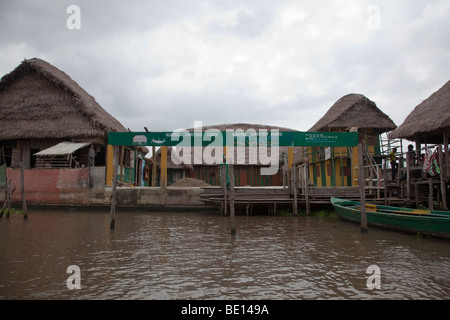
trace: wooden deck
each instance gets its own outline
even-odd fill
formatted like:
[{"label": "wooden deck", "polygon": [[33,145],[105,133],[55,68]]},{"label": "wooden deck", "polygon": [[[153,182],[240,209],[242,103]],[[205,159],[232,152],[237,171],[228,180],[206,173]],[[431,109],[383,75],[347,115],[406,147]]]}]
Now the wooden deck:
[{"label": "wooden deck", "polygon": [[[276,187],[235,187],[235,203],[267,203],[292,203],[294,200],[294,195],[290,188]],[[349,199],[359,199],[359,191],[358,187],[311,187],[308,193],[308,199],[311,204],[330,204],[330,197],[337,197]],[[224,201],[224,193],[222,189],[218,187],[203,187],[201,198],[205,202],[220,203]],[[306,196],[299,188],[297,195],[297,202],[300,204],[306,204]]]},{"label": "wooden deck", "polygon": [[[236,206],[246,207],[247,212],[252,209],[252,205],[263,205],[267,206],[269,213],[276,211],[277,206],[292,206],[294,209],[294,195],[291,188],[275,187],[235,187],[234,202]],[[308,196],[298,188],[297,199],[297,205],[306,206],[308,212],[310,206],[319,205],[331,205],[330,198],[336,197],[359,201],[360,200],[359,187],[310,187],[308,191]],[[224,205],[224,196],[223,189],[219,187],[202,187],[201,200],[207,203],[222,206]],[[391,197],[387,199],[389,205],[404,205],[404,200],[395,197]],[[385,198],[381,199],[366,197],[366,203],[381,204],[385,204]]]}]

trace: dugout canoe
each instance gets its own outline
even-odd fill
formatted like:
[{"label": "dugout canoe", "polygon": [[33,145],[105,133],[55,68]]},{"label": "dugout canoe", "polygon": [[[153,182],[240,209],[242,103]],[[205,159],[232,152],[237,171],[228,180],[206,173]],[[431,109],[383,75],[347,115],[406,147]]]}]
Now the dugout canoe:
[{"label": "dugout canoe", "polygon": [[[367,223],[374,226],[395,230],[431,236],[441,238],[450,239],[450,211],[422,210],[399,207],[387,206],[372,204],[365,204],[366,209]],[[361,206],[359,202],[333,197],[330,200],[340,218],[351,221],[360,223],[361,219]]]}]

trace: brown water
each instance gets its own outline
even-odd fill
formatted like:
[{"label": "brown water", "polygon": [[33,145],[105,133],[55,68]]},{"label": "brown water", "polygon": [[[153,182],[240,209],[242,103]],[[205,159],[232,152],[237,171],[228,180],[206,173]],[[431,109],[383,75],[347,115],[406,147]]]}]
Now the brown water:
[{"label": "brown water", "polygon": [[[0,299],[257,299],[448,299],[450,295],[450,242],[373,228],[369,228],[369,234],[361,234],[358,225],[345,222],[335,218],[304,217],[240,216],[236,218],[237,236],[230,236],[229,218],[215,213],[142,213],[118,212],[116,216],[116,230],[109,230],[109,212],[82,212],[30,211],[25,222],[20,214],[0,219]],[[366,283],[369,275],[366,271],[371,264],[380,267],[380,289],[369,290]],[[68,289],[67,280],[72,274],[66,271],[71,264],[79,267],[81,289]]]}]

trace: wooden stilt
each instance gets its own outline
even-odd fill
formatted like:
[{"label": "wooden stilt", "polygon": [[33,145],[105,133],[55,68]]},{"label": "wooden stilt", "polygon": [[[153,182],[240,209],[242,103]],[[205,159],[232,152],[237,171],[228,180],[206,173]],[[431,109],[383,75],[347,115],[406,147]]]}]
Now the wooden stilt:
[{"label": "wooden stilt", "polygon": [[440,145],[438,149],[439,155],[439,164],[441,168],[440,179],[440,184],[442,196],[443,209],[446,210],[448,209],[447,205],[446,192],[445,184],[444,180],[443,176],[444,177],[446,170],[444,162],[443,155],[442,151],[443,151],[441,146]]},{"label": "wooden stilt", "polygon": [[407,199],[408,203],[409,203],[411,195],[411,183],[410,185],[411,180],[411,176],[410,171],[411,171],[410,162],[410,152],[406,153],[406,159],[407,173],[407,177],[406,181],[407,185]]},{"label": "wooden stilt", "polygon": [[161,146],[161,150],[160,148],[161,154],[161,159],[160,172],[161,170],[160,177],[160,187],[165,188],[167,187],[167,146]]},{"label": "wooden stilt", "polygon": [[227,215],[227,182],[226,184],[227,178],[227,174],[225,164],[224,164],[219,167],[220,181],[220,186],[224,196],[223,200],[221,204],[222,208],[222,215],[225,216]]},{"label": "wooden stilt", "polygon": [[363,144],[362,133],[359,133],[358,154],[358,165],[359,187],[360,191],[361,213],[361,232],[363,233],[367,233],[368,231],[367,224],[367,220],[365,204],[365,178],[363,158]]},{"label": "wooden stilt", "polygon": [[111,201],[110,222],[110,229],[113,230],[115,229],[115,216],[116,196],[117,178],[118,160],[119,148],[118,146],[114,146],[113,167],[113,177],[112,194]]},{"label": "wooden stilt", "polygon": [[310,209],[309,192],[308,173],[308,163],[305,163],[304,168],[304,182],[305,192],[306,210],[306,214],[309,215],[310,213]]},{"label": "wooden stilt", "polygon": [[293,200],[293,208],[292,208],[294,216],[298,215],[298,211],[297,194],[297,169],[295,165],[296,164],[293,164],[292,169],[292,174],[293,180],[292,184]]},{"label": "wooden stilt", "polygon": [[156,186],[156,176],[157,172],[156,159],[156,155],[155,146],[152,146],[152,171],[151,186],[154,187]]},{"label": "wooden stilt", "polygon": [[428,198],[429,204],[429,210],[434,210],[433,197],[433,179],[431,178],[428,179],[429,187],[429,200]]},{"label": "wooden stilt", "polygon": [[24,169],[23,162],[21,162],[20,165],[20,183],[21,189],[22,203],[23,219],[25,220],[28,218],[27,213],[27,206],[24,188]]},{"label": "wooden stilt", "polygon": [[293,147],[288,147],[288,174],[289,180],[288,178],[289,187],[292,187],[292,172],[294,160],[294,156]]},{"label": "wooden stilt", "polygon": [[11,209],[11,201],[12,197],[11,186],[11,179],[8,179],[7,186],[8,191],[7,204],[7,213],[6,218],[9,218]]},{"label": "wooden stilt", "polygon": [[230,179],[230,211],[231,231],[231,235],[235,235],[236,234],[235,217],[235,206],[234,201],[235,197],[234,184],[235,182],[233,165],[230,165],[229,169]]}]

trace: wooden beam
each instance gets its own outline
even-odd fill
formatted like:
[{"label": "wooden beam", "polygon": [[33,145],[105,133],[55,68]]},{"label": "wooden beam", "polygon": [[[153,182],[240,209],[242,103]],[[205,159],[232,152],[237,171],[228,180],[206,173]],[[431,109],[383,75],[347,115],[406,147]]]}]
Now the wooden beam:
[{"label": "wooden beam", "polygon": [[112,192],[111,200],[110,221],[110,228],[111,230],[115,229],[115,214],[116,196],[117,176],[118,163],[119,151],[119,146],[114,146],[113,157],[113,171]]},{"label": "wooden beam", "polygon": [[360,195],[361,211],[361,232],[363,233],[367,233],[368,231],[367,224],[367,220],[365,204],[365,186],[364,182],[365,180],[365,176],[363,162],[363,141],[361,132],[359,136],[358,151],[358,170]]},{"label": "wooden beam", "polygon": [[112,186],[113,180],[113,173],[114,175],[113,168],[114,146],[110,145],[107,145],[107,151],[106,149],[107,154],[106,159],[107,160],[106,165],[106,185],[108,186]]},{"label": "wooden beam", "polygon": [[21,189],[22,203],[23,219],[25,220],[28,218],[27,213],[27,205],[24,188],[24,165],[22,161],[20,164],[20,185]]},{"label": "wooden beam", "polygon": [[123,146],[121,146],[120,159],[120,181],[123,182],[124,170],[124,163],[125,147]]},{"label": "wooden beam", "polygon": [[295,165],[293,165],[292,170],[292,183],[293,201],[293,213],[296,217],[298,215],[298,211],[297,194],[298,191],[297,186],[297,169]]},{"label": "wooden beam", "polygon": [[233,165],[229,165],[230,183],[230,215],[231,231],[231,235],[235,235],[236,234],[235,217],[235,195],[234,184],[235,180],[234,173],[234,169]]},{"label": "wooden beam", "polygon": [[160,171],[161,169],[160,176],[160,187],[166,188],[167,186],[167,146],[161,146],[161,158]]},{"label": "wooden beam", "polygon": [[309,164],[307,163],[305,163],[304,170],[304,178],[305,192],[306,210],[306,214],[309,215],[310,213],[310,209],[309,190],[309,183],[308,174]]},{"label": "wooden beam", "polygon": [[293,164],[294,162],[294,156],[293,147],[288,147],[288,173],[289,177],[288,182],[289,180],[289,186],[292,186],[291,180]]},{"label": "wooden beam", "polygon": [[156,186],[156,180],[157,170],[156,157],[156,153],[155,146],[152,146],[152,171],[151,186],[154,187]]},{"label": "wooden beam", "polygon": [[443,157],[443,150],[442,146],[439,145],[438,147],[439,163],[441,168],[440,179],[440,184],[442,195],[442,197],[443,209],[446,210],[448,209],[447,205],[446,190],[444,178],[445,172],[445,165]]}]

